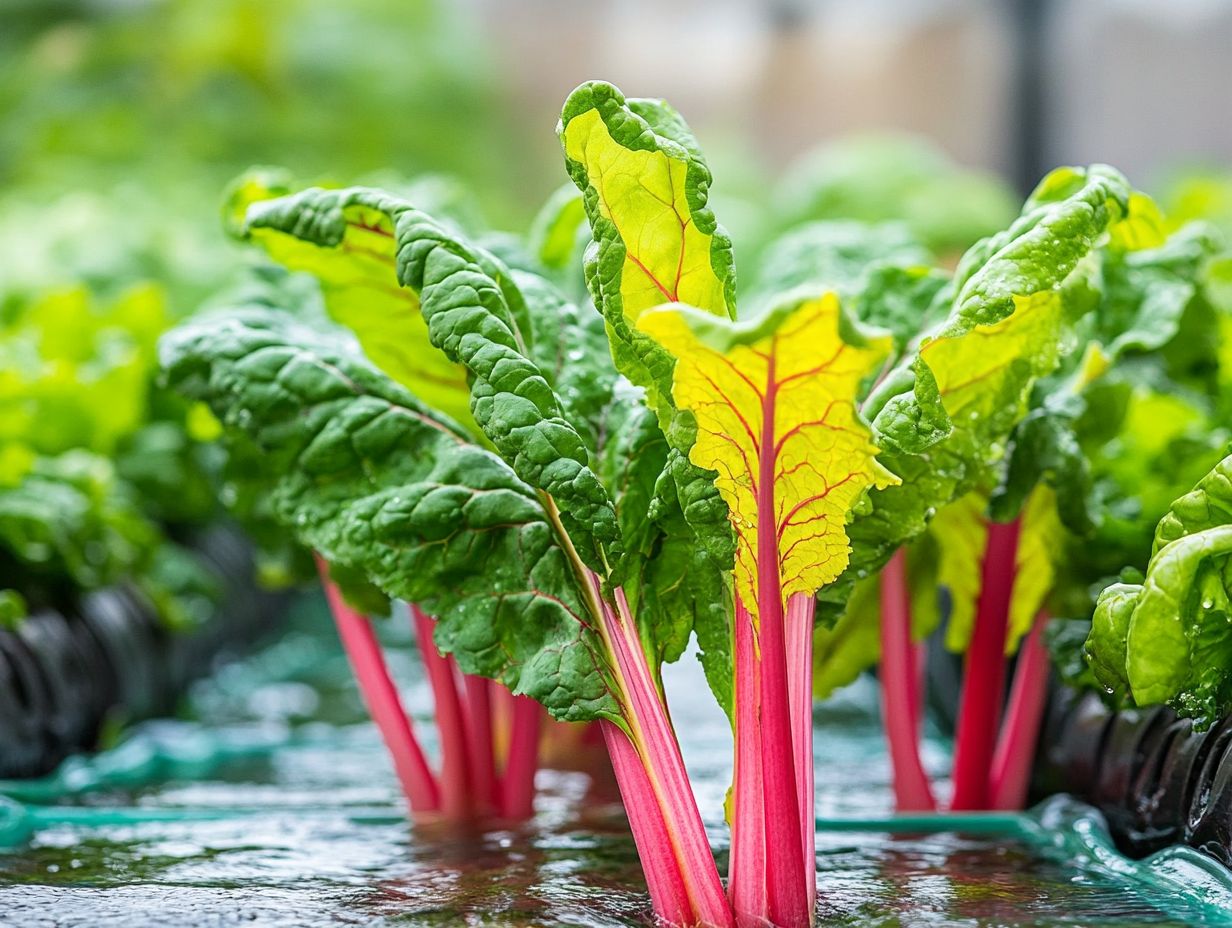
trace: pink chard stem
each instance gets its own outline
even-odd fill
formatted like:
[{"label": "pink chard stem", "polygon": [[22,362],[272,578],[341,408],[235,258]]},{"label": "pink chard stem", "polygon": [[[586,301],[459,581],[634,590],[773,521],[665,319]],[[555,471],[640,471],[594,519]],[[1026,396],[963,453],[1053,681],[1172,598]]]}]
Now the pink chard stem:
[{"label": "pink chard stem", "polygon": [[812,722],[813,692],[812,684],[814,615],[816,600],[812,595],[796,594],[788,600],[786,618],[786,650],[790,714],[802,853],[809,909],[814,910],[816,901],[816,835],[814,783],[813,730]]},{"label": "pink chard stem", "polygon": [[494,735],[492,716],[492,690],[497,684],[485,678],[473,675],[463,675],[468,753],[472,766],[476,806],[486,814],[495,813],[500,807],[496,769]]},{"label": "pink chard stem", "polygon": [[735,607],[734,650],[735,677],[733,698],[735,710],[735,749],[728,894],[735,913],[738,928],[755,928],[763,923],[767,905],[765,863],[764,791],[762,775],[760,707],[760,663],[757,658],[753,621],[738,596]]},{"label": "pink chard stem", "polygon": [[972,638],[968,648],[958,718],[954,758],[954,792],[952,807],[955,811],[987,810],[990,802],[989,777],[1004,698],[1005,657],[1008,617],[1014,579],[1019,529],[1019,522],[990,523],[982,571],[981,586]]},{"label": "pink chard stem", "polygon": [[621,728],[607,720],[600,724],[645,876],[657,920],[667,925],[684,926],[696,924],[696,917],[677,855],[655,793],[637,750]]},{"label": "pink chard stem", "polygon": [[774,353],[768,359],[766,386],[762,402],[762,417],[756,486],[757,512],[756,560],[757,564],[757,656],[760,666],[762,776],[763,780],[765,869],[767,885],[765,917],[778,928],[801,928],[813,922],[807,886],[814,881],[811,872],[806,880],[801,843],[801,827],[788,692],[784,605],[780,574],[779,519],[775,493],[777,475],[775,418],[778,395]]},{"label": "pink chard stem", "polygon": [[414,815],[421,816],[440,811],[441,805],[439,788],[388,671],[381,646],[368,619],[347,606],[339,590],[329,577],[327,565],[318,557],[318,567],[325,592],[341,640],[365,704],[392,757],[395,770]]},{"label": "pink chard stem", "polygon": [[920,701],[917,656],[911,640],[911,617],[904,553],[900,548],[883,569],[881,579],[881,651],[880,679],[883,725],[888,742],[893,772],[896,807],[899,812],[935,811],[936,804],[928,777],[923,768],[920,755]]},{"label": "pink chard stem", "polygon": [[1046,699],[1050,668],[1050,657],[1042,636],[1048,617],[1041,611],[1021,647],[1004,724],[992,765],[990,807],[995,810],[1020,810],[1025,804],[1033,761]]},{"label": "pink chard stem", "polygon": [[[727,928],[734,923],[691,787],[677,740],[624,595],[619,588],[615,591],[615,609],[603,599],[596,577],[592,585],[600,605],[603,633],[614,660],[628,736],[645,774],[645,783],[631,781],[626,768],[623,778],[619,764],[626,758],[619,751],[611,756],[623,796],[632,792],[635,803],[653,800],[663,821],[666,845],[656,842],[656,853],[641,856],[651,885],[667,879],[648,875],[652,869],[677,867],[682,877],[691,912],[690,918],[676,924],[695,924]],[[635,810],[630,816],[642,816],[642,810]],[[626,795],[626,810],[631,806]],[[608,738],[609,751],[613,740]]]},{"label": "pink chard stem", "polygon": [[512,714],[508,751],[501,786],[502,805],[501,810],[503,817],[519,821],[529,819],[533,814],[533,808],[540,737],[544,712],[539,703],[525,696],[512,696]]},{"label": "pink chard stem", "polygon": [[441,789],[442,809],[445,817],[452,821],[462,821],[473,816],[473,792],[466,734],[466,724],[459,695],[456,668],[452,658],[441,654],[434,643],[433,633],[435,621],[412,603],[411,610],[420,651],[434,696],[435,712],[442,759]]}]

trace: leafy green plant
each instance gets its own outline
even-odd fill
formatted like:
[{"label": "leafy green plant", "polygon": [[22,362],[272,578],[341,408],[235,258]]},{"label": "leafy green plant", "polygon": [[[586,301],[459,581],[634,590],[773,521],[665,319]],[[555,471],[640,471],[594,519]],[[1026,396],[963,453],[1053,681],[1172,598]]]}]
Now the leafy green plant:
[{"label": "leafy green plant", "polygon": [[[940,620],[939,590],[954,598],[949,633],[969,664],[956,763],[967,809],[1017,791],[1046,663],[1035,616],[1060,580],[1048,557],[1057,521],[1077,526],[1096,481],[1095,440],[1096,385],[1121,353],[1145,352],[1162,318],[1182,332],[1189,310],[1138,275],[1158,237],[1152,206],[1110,167],[1063,168],[1047,176],[1010,226],[973,244],[952,274],[927,266],[928,252],[899,226],[806,226],[767,251],[748,303],[760,312],[740,319],[732,244],[709,206],[711,172],[682,118],[663,101],[626,99],[614,86],[594,81],[570,94],[558,126],[567,168],[581,199],[559,193],[540,215],[530,241],[465,232],[404,197],[368,188],[287,190],[241,182],[227,213],[245,216],[241,232],[285,267],[317,278],[329,319],[250,304],[186,324],[161,343],[168,378],[178,390],[209,405],[230,436],[253,446],[253,473],[274,518],[329,565],[333,579],[356,578],[435,617],[434,643],[465,674],[495,679],[564,720],[600,722],[659,918],[670,924],[807,926],[815,908],[811,700],[818,679],[833,685],[882,658],[886,719],[896,760],[910,764],[921,713],[914,640]],[[661,688],[661,665],[678,658],[694,635],[714,694],[731,718],[735,743],[730,878],[723,888],[691,790]],[[1001,748],[995,743],[1006,652],[1025,637],[1028,647]],[[586,218],[582,275],[597,313],[577,304],[578,225]],[[1176,357],[1176,376],[1202,377],[1200,363]],[[356,618],[335,595],[340,629]]]}]

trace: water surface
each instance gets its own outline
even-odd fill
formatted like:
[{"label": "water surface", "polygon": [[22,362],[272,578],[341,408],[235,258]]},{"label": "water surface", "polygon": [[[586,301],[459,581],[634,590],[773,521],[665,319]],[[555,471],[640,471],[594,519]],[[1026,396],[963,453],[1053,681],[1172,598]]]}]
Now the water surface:
[{"label": "water surface", "polygon": [[[71,767],[56,783],[24,787],[19,799],[56,808],[72,807],[74,822],[44,822],[25,846],[0,853],[0,926],[4,928],[223,928],[323,928],[327,926],[620,926],[652,924],[634,848],[610,785],[580,773],[541,771],[536,816],[524,829],[467,836],[414,832],[403,822],[396,782],[373,727],[367,723],[330,630],[313,609],[305,609],[288,636],[248,661],[228,667],[193,690],[182,720],[139,728],[126,759]],[[820,926],[1185,926],[1202,918],[1181,900],[1138,889],[1095,867],[1077,867],[1021,839],[958,834],[918,836],[820,832],[817,839]],[[815,744],[819,817],[878,817],[889,810],[888,770],[877,728],[874,688],[861,682],[817,710]],[[721,803],[730,777],[730,742],[725,720],[710,701],[697,663],[687,656],[668,678],[673,713],[714,847],[726,847]],[[403,625],[395,620],[385,630],[408,705],[420,714],[432,704]],[[144,822],[89,821],[108,812],[147,814],[182,812],[189,820]],[[943,746],[930,738],[924,759],[935,772],[944,766]]]}]

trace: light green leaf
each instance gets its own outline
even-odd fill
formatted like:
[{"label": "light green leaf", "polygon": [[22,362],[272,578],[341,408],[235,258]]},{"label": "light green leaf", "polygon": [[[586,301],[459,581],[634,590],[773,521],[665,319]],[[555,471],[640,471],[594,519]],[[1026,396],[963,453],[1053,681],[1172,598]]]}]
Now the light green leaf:
[{"label": "light green leaf", "polygon": [[[821,594],[822,607],[838,614],[854,580],[877,571],[899,545],[921,533],[939,508],[974,488],[991,489],[1011,431],[1027,411],[1027,400],[1034,383],[1057,366],[1065,333],[1061,286],[1086,256],[1103,242],[1106,231],[1125,214],[1130,188],[1113,169],[1097,166],[1086,170],[1062,169],[1046,177],[1011,228],[977,244],[962,258],[955,276],[955,298],[947,318],[887,380],[899,391],[879,390],[864,406],[873,419],[875,441],[885,448],[880,461],[903,479],[900,485],[874,490],[849,527],[853,552],[847,575]],[[883,441],[882,430],[914,418],[930,423],[929,433],[939,438],[929,447],[903,445],[901,427]],[[947,432],[941,425],[937,401],[952,424]],[[926,367],[932,378],[917,375]]]},{"label": "light green leaf", "polygon": [[735,315],[735,279],[730,240],[708,206],[711,175],[681,117],[662,101],[628,100],[611,84],[592,82],[579,86],[566,100],[558,129],[570,175],[582,193],[595,244],[588,255],[587,279],[596,304],[606,321],[617,369],[643,389],[674,444],[686,451],[691,439],[686,433],[679,441],[670,432],[675,410],[671,402],[672,359],[656,342],[636,330],[638,318],[647,310],[665,303],[680,302],[729,318]]}]

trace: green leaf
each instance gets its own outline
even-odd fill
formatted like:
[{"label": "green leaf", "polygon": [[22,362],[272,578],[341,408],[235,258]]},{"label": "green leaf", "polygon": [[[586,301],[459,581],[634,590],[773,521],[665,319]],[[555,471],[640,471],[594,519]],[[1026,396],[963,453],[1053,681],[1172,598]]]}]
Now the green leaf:
[{"label": "green leaf", "polygon": [[1084,651],[1090,666],[1100,684],[1110,692],[1117,691],[1128,692],[1129,684],[1126,669],[1127,640],[1132,614],[1142,591],[1141,585],[1118,583],[1105,588],[1099,595]]},{"label": "green leaf", "polygon": [[695,539],[721,563],[730,563],[736,549],[724,504],[713,483],[715,474],[700,470],[687,459],[697,433],[693,414],[677,409],[671,398],[675,358],[636,326],[645,311],[676,300],[728,319],[735,316],[735,276],[731,241],[708,205],[711,175],[695,140],[680,115],[662,101],[626,99],[613,85],[589,81],[574,90],[565,102],[558,130],[570,175],[581,193],[593,240],[586,257],[587,284],[606,325],[612,360],[623,375],[646,391],[646,403],[654,410],[673,450],[666,464],[675,486],[662,485],[663,492],[676,500]]},{"label": "green leaf", "polygon": [[377,191],[358,188],[331,191],[314,188],[292,196],[256,197],[248,207],[244,234],[284,268],[311,273],[320,282],[330,317],[355,333],[368,357],[379,367],[430,405],[468,426],[473,422],[465,367],[448,358],[432,344],[416,291],[398,286],[397,251],[392,213],[401,203]]},{"label": "green leaf", "polygon": [[159,288],[143,285],[130,288],[111,302],[98,301],[84,286],[57,290],[19,305],[7,323],[0,326],[0,415],[0,442],[18,441],[41,455],[57,455],[77,447],[106,455],[148,419],[151,382],[156,370],[155,343],[159,334],[171,323],[165,299]]},{"label": "green leaf", "polygon": [[[400,294],[399,303],[382,303],[382,319],[371,318],[372,302],[356,302],[358,316],[345,320],[355,329],[366,353],[384,370],[388,363],[375,356],[373,345],[382,344],[404,351],[417,343],[408,333],[411,327],[427,334],[433,357],[464,369],[470,381],[470,409],[479,428],[523,480],[552,497],[560,511],[560,519],[586,564],[603,574],[619,557],[618,529],[610,499],[590,465],[590,451],[580,432],[566,419],[563,404],[536,360],[536,347],[531,312],[510,271],[488,253],[469,245],[406,202],[371,190],[354,188],[338,191],[312,189],[292,197],[257,204],[249,212],[250,230],[269,229],[291,239],[288,247],[298,252],[308,248],[319,264],[321,251],[340,267],[350,268],[354,251],[380,251],[367,264],[389,294]],[[442,409],[441,394],[424,395],[422,377],[408,373],[421,359],[417,350],[400,369],[416,394],[431,406]],[[418,301],[417,313],[408,299]]]},{"label": "green leaf", "polygon": [[532,253],[543,267],[551,272],[563,274],[573,267],[580,269],[584,244],[589,240],[586,229],[586,214],[582,196],[571,183],[556,190],[537,214],[528,233],[529,245]]},{"label": "green leaf", "polygon": [[1118,584],[1102,592],[1086,649],[1093,669],[1101,683],[1113,690],[1128,692],[1139,706],[1166,702],[1204,728],[1232,708],[1232,512],[1232,457],[1225,457],[1189,492],[1178,498],[1158,525],[1154,549],[1142,584]]},{"label": "green leaf", "polygon": [[[1085,170],[1061,169],[1046,177],[1009,229],[977,244],[964,256],[956,272],[954,301],[946,319],[887,379],[898,391],[879,390],[865,406],[873,414],[874,440],[884,448],[881,463],[902,478],[902,484],[874,490],[848,528],[854,551],[845,577],[821,593],[821,601],[833,615],[840,613],[851,583],[878,570],[900,544],[920,534],[938,508],[974,488],[992,489],[1011,432],[1025,413],[1032,386],[1057,366],[1066,332],[1062,285],[1091,251],[1100,246],[1109,227],[1125,214],[1130,188],[1113,169],[1097,166]],[[927,422],[932,445],[904,442],[904,423]],[[945,431],[938,405],[951,422]]]},{"label": "green leaf", "polygon": [[891,331],[899,352],[935,321],[934,301],[949,279],[947,275],[931,268],[932,256],[913,238],[906,226],[900,223],[873,224],[850,221],[813,222],[794,229],[769,244],[752,289],[753,311],[746,315],[756,315],[758,306],[770,306],[785,292],[797,289],[817,294],[828,291],[837,292],[845,308],[864,323]]},{"label": "green leaf", "polygon": [[576,720],[619,715],[598,656],[603,648],[592,628],[569,561],[538,494],[496,455],[474,443],[465,428],[423,405],[404,388],[357,356],[349,355],[330,334],[318,334],[278,314],[251,312],[198,320],[164,338],[162,349],[169,380],[181,391],[208,404],[229,431],[242,433],[260,449],[273,514],[301,543],[318,551],[329,562],[361,571],[387,594],[420,604],[439,618],[438,645],[456,656],[463,671],[493,677],[542,702],[558,718]]},{"label": "green leaf", "polygon": [[836,220],[811,222],[794,228],[768,244],[750,290],[755,294],[772,298],[805,285],[821,292],[833,289],[846,303],[865,288],[873,271],[886,266],[903,268],[926,267],[933,263],[932,255],[913,237],[907,226],[901,223],[869,223]]},{"label": "green leaf", "polygon": [[1195,223],[1184,227],[1156,247],[1129,251],[1109,251],[1103,269],[1104,297],[1098,310],[1090,316],[1093,337],[1102,340],[1112,361],[1129,352],[1139,353],[1157,350],[1173,339],[1179,330],[1184,312],[1197,292],[1200,274],[1206,263],[1218,250],[1219,242],[1209,227]]},{"label": "green leaf", "polygon": [[1101,515],[1093,498],[1093,480],[1090,464],[1081,444],[1077,425],[1086,410],[1085,398],[1080,394],[1064,391],[1047,394],[1042,404],[1031,410],[1015,430],[1004,479],[991,498],[990,513],[997,521],[1008,521],[1018,515],[1039,483],[1044,480],[1055,492],[1060,515],[1070,532],[1088,537],[1095,529]]},{"label": "green leaf", "polygon": [[94,589],[140,573],[161,541],[159,529],[141,512],[125,485],[117,480],[111,461],[78,449],[53,458],[37,458],[30,469],[16,485],[0,490],[0,586],[21,589],[32,603],[58,602],[74,588]]},{"label": "green leaf", "polygon": [[13,589],[0,589],[0,629],[15,630],[22,620],[29,614],[28,607],[23,596],[17,591]]}]

